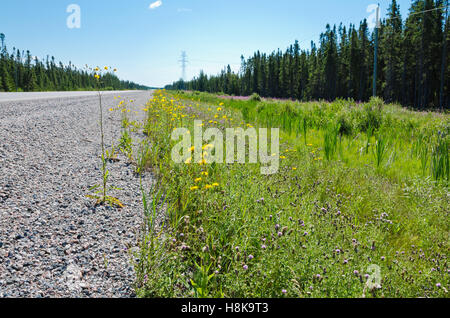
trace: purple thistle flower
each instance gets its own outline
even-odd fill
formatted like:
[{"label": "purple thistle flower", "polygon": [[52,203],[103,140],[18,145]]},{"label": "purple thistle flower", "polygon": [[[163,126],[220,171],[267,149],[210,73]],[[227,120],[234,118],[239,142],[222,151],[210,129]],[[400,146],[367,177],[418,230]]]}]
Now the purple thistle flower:
[{"label": "purple thistle flower", "polygon": [[284,288],[282,291],[283,294],[286,294],[287,292],[286,288],[285,290]]},{"label": "purple thistle flower", "polygon": [[255,257],[252,255],[250,255],[248,256],[249,260],[251,260]]},{"label": "purple thistle flower", "polygon": [[248,266],[247,265],[243,265],[243,269],[246,270],[248,270]]},{"label": "purple thistle flower", "polygon": [[264,243],[261,247],[264,251],[267,247]]},{"label": "purple thistle flower", "polygon": [[440,288],[441,287],[441,283],[438,283],[437,282],[436,287]]}]

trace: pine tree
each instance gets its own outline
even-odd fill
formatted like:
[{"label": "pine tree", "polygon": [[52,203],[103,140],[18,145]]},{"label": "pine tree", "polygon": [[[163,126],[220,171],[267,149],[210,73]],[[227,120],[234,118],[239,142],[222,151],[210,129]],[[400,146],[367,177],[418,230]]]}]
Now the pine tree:
[{"label": "pine tree", "polygon": [[[246,60],[241,55],[241,71],[235,75],[228,67],[217,76],[210,76],[207,80],[207,84],[198,85],[198,77],[192,81],[192,87],[207,86],[210,91],[217,92],[225,89],[226,92],[249,95],[254,92],[264,96],[310,100],[344,98],[366,101],[370,98],[373,79],[374,53],[374,32],[370,34],[366,20],[362,20],[358,29],[352,23],[348,28],[341,24],[338,29],[327,25],[318,45],[312,42],[310,50],[301,50],[297,40],[284,51],[279,49],[267,55],[258,51],[250,58]],[[388,102],[399,102],[403,105],[424,108],[448,107],[450,80],[450,63],[448,55],[449,37],[448,17],[442,8],[449,1],[439,0],[413,0],[409,12],[407,19],[403,22],[397,0],[392,0],[386,19],[382,21],[379,29],[378,70],[376,85],[380,96]]]}]

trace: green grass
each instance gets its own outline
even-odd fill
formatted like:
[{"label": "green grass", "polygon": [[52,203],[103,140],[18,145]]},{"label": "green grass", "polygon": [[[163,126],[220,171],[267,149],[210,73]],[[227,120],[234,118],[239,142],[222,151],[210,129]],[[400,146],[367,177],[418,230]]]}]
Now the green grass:
[{"label": "green grass", "polygon": [[[140,251],[136,253],[137,293],[144,297],[447,297],[450,279],[447,262],[449,225],[448,218],[448,158],[449,126],[448,115],[429,113],[415,113],[393,105],[385,105],[377,98],[362,106],[350,101],[305,103],[252,100],[248,101],[221,99],[213,95],[195,93],[189,94],[158,91],[148,106],[148,121],[143,129],[148,138],[150,152],[146,160],[158,181],[158,190],[152,191],[152,210],[148,206],[148,195],[143,196],[148,217],[154,209],[164,210],[166,217],[164,230],[149,230],[142,239]],[[172,142],[169,135],[175,127],[185,127],[193,131],[193,119],[202,119],[206,127],[253,127],[282,127],[280,172],[270,176],[260,175],[260,164],[175,164],[171,159]],[[366,275],[372,275],[371,265],[380,266],[381,288],[370,288]]]}]

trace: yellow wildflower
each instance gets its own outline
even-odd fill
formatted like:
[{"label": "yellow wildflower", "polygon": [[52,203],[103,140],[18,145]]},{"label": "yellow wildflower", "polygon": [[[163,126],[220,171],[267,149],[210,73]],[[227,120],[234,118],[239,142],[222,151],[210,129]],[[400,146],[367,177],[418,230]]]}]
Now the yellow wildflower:
[{"label": "yellow wildflower", "polygon": [[214,148],[214,145],[210,144],[206,144],[208,145],[204,145],[202,148],[202,150],[206,150],[209,149]]}]

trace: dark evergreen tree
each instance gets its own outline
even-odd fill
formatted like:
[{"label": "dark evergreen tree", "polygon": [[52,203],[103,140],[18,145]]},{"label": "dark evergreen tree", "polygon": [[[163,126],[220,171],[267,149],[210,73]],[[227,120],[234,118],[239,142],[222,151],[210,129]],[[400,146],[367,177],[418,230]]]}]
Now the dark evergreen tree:
[{"label": "dark evergreen tree", "polygon": [[[229,67],[216,76],[208,77],[204,74],[188,83],[187,87],[213,92],[223,92],[233,95],[249,95],[255,92],[265,97],[292,98],[300,100],[309,100],[347,98],[366,102],[372,95],[374,56],[374,32],[370,33],[367,20],[360,22],[359,28],[352,24],[348,27],[341,25],[337,28],[327,25],[318,45],[312,42],[310,50],[302,50],[297,41],[283,52],[279,49],[267,55],[258,51],[247,60],[241,55],[241,68],[238,74],[233,73]],[[387,11],[387,18],[380,23],[379,36],[377,87],[378,95],[384,98],[386,102],[398,102],[404,105],[419,108],[448,108],[448,92],[450,88],[450,64],[448,56],[449,35],[448,18],[445,8],[448,4],[448,0],[413,0],[406,20],[402,21],[397,0],[393,0]],[[175,83],[167,88],[180,88],[179,83]]]}]

